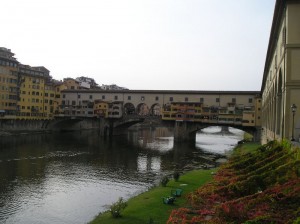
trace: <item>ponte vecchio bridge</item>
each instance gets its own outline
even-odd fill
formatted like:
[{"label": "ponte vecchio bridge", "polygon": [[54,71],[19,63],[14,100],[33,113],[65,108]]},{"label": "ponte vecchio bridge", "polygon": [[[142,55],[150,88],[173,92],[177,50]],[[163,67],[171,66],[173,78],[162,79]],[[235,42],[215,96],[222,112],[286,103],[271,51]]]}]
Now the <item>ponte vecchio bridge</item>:
[{"label": "ponte vecchio bridge", "polygon": [[[130,117],[132,123],[132,115],[143,117],[157,117],[166,121],[175,121],[175,129],[174,136],[175,140],[183,141],[193,139],[196,131],[209,126],[226,126],[235,127],[253,134],[256,141],[259,141],[261,125],[261,99],[260,92],[256,91],[196,91],[162,90],[104,90],[88,90],[79,89],[75,90],[66,90],[62,91],[60,106],[60,113],[62,116],[83,117],[92,117],[103,118],[103,120],[117,120],[122,118],[122,124],[124,127],[124,117]],[[107,128],[105,123],[102,128]]]}]

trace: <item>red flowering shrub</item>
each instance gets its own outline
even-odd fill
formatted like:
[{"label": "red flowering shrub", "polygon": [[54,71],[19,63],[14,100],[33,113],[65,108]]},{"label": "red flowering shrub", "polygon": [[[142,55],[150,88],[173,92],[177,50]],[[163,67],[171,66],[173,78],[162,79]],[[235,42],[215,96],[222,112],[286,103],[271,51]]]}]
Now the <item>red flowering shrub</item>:
[{"label": "red flowering shrub", "polygon": [[173,210],[168,221],[169,224],[198,223],[245,223],[249,224],[262,223],[291,223],[300,216],[300,180],[299,176],[300,170],[300,162],[297,155],[299,155],[299,149],[291,149],[288,144],[280,144],[274,141],[262,146],[254,153],[248,154],[241,157],[235,156],[226,164],[222,166],[214,177],[214,181],[203,186],[188,196],[188,201],[191,207],[190,209],[184,208]]}]

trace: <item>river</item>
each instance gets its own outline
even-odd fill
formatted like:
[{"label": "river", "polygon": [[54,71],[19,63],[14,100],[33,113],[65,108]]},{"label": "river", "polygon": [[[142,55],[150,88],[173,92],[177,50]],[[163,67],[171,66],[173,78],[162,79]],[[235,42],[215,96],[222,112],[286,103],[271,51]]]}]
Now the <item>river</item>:
[{"label": "river", "polygon": [[0,223],[13,224],[17,223],[28,224],[80,224],[89,222],[100,212],[107,210],[108,206],[120,197],[127,199],[147,189],[157,183],[163,175],[170,174],[176,169],[183,169],[189,166],[192,161],[205,164],[211,164],[210,160],[204,159],[212,155],[229,153],[232,148],[243,138],[243,132],[235,129],[228,129],[232,133],[224,134],[218,133],[221,129],[217,127],[206,128],[203,132],[197,134],[196,143],[190,144],[174,144],[172,134],[172,130],[164,127],[158,128],[144,128],[130,130],[126,136],[118,136],[110,140],[101,138],[96,131],[10,136],[0,137]]}]

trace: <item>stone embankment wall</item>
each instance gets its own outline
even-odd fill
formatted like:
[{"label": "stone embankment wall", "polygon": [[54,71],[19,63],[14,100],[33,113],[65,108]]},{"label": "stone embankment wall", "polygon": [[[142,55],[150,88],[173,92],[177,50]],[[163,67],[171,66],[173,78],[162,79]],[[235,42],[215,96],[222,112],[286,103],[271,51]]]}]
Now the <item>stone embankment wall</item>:
[{"label": "stone embankment wall", "polygon": [[94,119],[76,120],[24,120],[6,119],[2,119],[0,122],[0,136],[29,133],[36,132],[40,132],[63,131],[73,131],[93,129],[97,129],[99,126],[99,121]]}]

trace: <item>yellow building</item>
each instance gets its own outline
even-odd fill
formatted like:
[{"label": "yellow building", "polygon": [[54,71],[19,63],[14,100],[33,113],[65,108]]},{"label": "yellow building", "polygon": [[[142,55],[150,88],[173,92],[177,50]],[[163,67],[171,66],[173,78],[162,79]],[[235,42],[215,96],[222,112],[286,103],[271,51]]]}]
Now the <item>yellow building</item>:
[{"label": "yellow building", "polygon": [[[19,114],[18,118],[23,119],[48,119],[49,117],[48,103],[46,106],[44,100],[45,96],[45,85],[50,79],[49,72],[46,68],[42,67],[33,67],[26,65],[19,65],[20,90],[20,100],[18,103],[19,110]],[[51,95],[45,99],[49,100],[52,96],[54,100],[54,95]],[[46,93],[49,94],[52,91],[47,89]],[[45,111],[45,106],[47,107]]]},{"label": "yellow building", "polygon": [[99,100],[95,100],[94,103],[94,115],[98,117],[102,117],[107,118],[108,116],[109,103],[105,101]]},{"label": "yellow building", "polygon": [[18,93],[19,93],[18,86],[18,66],[19,62],[14,58],[14,53],[12,53],[10,49],[5,49],[7,48],[0,47],[0,119],[7,118],[15,118],[17,113],[17,109]]},{"label": "yellow building", "polygon": [[50,80],[46,81],[44,89],[44,100],[43,98],[44,106],[44,114],[47,118],[51,118],[50,119],[54,117],[55,109],[56,104],[55,103],[57,99],[57,97],[61,97],[56,95],[56,90],[55,85],[53,81],[54,80]]},{"label": "yellow building", "polygon": [[189,102],[174,102],[172,103],[163,107],[162,115],[162,119],[164,120],[191,121],[202,121],[202,105],[201,103]]}]

